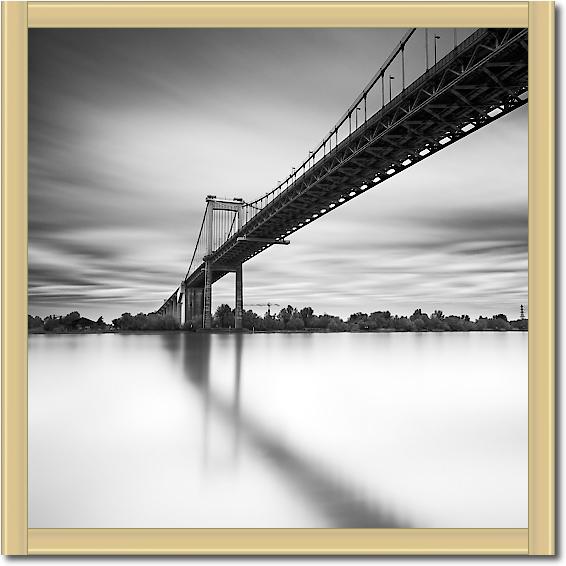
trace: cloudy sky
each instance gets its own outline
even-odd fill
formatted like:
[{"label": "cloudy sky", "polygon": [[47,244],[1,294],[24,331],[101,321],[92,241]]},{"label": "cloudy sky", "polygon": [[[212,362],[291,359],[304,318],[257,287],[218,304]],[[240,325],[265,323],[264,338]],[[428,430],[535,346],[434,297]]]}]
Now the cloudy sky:
[{"label": "cloudy sky", "polygon": [[[324,137],[388,55],[405,30],[32,30],[29,38],[29,313],[44,316],[78,310],[86,316],[109,320],[124,312],[154,311],[178,285],[187,268],[199,229],[207,193],[250,200],[273,188]],[[291,236],[291,246],[274,246],[244,265],[244,304],[273,302],[341,315],[385,309],[408,315],[416,308],[471,315],[503,313],[518,318],[520,304],[527,304],[527,110],[526,106],[411,168]],[[213,286],[214,306],[226,301],[233,305],[233,274]],[[442,30],[441,49],[452,36]]]}]

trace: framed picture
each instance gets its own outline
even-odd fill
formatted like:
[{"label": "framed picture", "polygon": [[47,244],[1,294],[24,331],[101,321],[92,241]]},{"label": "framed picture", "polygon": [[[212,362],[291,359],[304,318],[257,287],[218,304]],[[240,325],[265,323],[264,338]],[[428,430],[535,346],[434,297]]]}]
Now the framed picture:
[{"label": "framed picture", "polygon": [[554,554],[554,3],[514,2],[221,3],[3,2],[2,516],[2,550],[7,555],[88,554]]}]

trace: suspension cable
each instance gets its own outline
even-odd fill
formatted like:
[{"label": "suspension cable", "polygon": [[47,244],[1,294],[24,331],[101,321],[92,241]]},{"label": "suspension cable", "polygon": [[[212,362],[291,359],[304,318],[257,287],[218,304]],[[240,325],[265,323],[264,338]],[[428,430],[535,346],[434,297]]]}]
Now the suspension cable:
[{"label": "suspension cable", "polygon": [[188,270],[185,276],[185,279],[189,276],[198,247],[205,222],[206,218],[206,208],[205,211],[197,239],[197,241],[190,263]]}]

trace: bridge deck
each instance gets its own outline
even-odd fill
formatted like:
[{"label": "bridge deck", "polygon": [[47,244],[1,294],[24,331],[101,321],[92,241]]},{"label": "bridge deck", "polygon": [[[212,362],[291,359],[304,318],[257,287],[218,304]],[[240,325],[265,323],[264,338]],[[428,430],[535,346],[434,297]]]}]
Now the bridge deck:
[{"label": "bridge deck", "polygon": [[[244,238],[282,239],[387,179],[495,120],[527,102],[528,76],[527,29],[480,29],[469,37],[328,153],[250,220],[232,237],[210,255],[210,261],[214,267],[213,282],[223,277],[229,270],[221,268],[235,266],[248,260],[273,244],[247,240]],[[204,262],[185,279],[188,287],[204,286]]]}]

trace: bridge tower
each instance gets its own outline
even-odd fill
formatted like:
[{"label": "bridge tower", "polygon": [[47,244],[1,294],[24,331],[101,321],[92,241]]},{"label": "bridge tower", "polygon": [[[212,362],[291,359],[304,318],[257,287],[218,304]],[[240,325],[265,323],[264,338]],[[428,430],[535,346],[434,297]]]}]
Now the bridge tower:
[{"label": "bridge tower", "polygon": [[[204,240],[206,244],[206,254],[204,258],[204,286],[201,299],[199,289],[193,289],[193,313],[200,305],[202,309],[202,327],[206,329],[212,328],[212,285],[215,279],[215,272],[235,272],[235,329],[242,329],[243,293],[242,263],[235,265],[216,265],[211,259],[213,252],[224,243],[234,228],[234,232],[240,230],[244,223],[244,200],[239,198],[231,199],[218,198],[210,194],[206,200],[206,209],[204,225]],[[230,226],[222,227],[221,221],[215,222],[215,212],[234,212]]]}]

